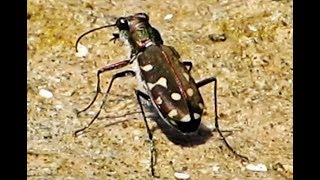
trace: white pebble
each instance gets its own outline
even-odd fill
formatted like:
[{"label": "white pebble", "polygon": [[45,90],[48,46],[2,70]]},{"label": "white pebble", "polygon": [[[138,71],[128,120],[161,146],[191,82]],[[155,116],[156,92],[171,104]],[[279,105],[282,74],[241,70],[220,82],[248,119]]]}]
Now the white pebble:
[{"label": "white pebble", "polygon": [[167,14],[164,18],[164,20],[168,20],[172,19],[173,15],[174,14]]},{"label": "white pebble", "polygon": [[190,175],[186,173],[175,172],[174,175],[177,179],[185,180],[190,178]]},{"label": "white pebble", "polygon": [[53,93],[51,91],[44,89],[40,89],[39,91],[39,95],[45,98],[52,98],[53,97]]},{"label": "white pebble", "polygon": [[94,111],[89,111],[88,114],[91,115],[95,115],[97,113]]},{"label": "white pebble", "polygon": [[261,172],[266,172],[267,170],[267,169],[266,165],[262,164],[255,164],[257,165],[252,164],[248,164],[246,167],[247,170]]},{"label": "white pebble", "polygon": [[93,146],[91,142],[88,142],[87,145],[87,147],[92,148]]},{"label": "white pebble", "polygon": [[88,54],[88,48],[84,46],[79,43],[77,47],[77,51],[75,55],[78,57],[81,57],[82,58],[87,56]]},{"label": "white pebble", "polygon": [[213,173],[214,172],[218,172],[220,168],[219,165],[214,165],[212,168]]},{"label": "white pebble", "polygon": [[52,173],[51,169],[47,168],[43,168],[42,171],[47,175],[51,175]]},{"label": "white pebble", "polygon": [[94,152],[97,156],[98,155],[101,154],[101,150],[99,149]]},{"label": "white pebble", "polygon": [[131,133],[133,133],[134,139],[135,140],[139,140],[142,136],[142,134],[140,130],[135,130]]},{"label": "white pebble", "polygon": [[58,109],[56,110],[63,109],[63,106],[61,104],[57,104],[56,106],[55,104],[55,108]]},{"label": "white pebble", "polygon": [[248,28],[252,31],[256,32],[257,30],[256,26],[252,25],[248,25]]},{"label": "white pebble", "polygon": [[134,140],[137,141],[141,138],[138,136],[134,136]]}]

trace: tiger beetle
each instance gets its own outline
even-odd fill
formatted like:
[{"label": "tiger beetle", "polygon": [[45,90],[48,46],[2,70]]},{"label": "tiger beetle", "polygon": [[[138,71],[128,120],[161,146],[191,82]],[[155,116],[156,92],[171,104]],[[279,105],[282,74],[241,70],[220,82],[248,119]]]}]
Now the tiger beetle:
[{"label": "tiger beetle", "polygon": [[143,118],[146,128],[150,144],[150,150],[151,158],[150,167],[151,175],[155,176],[154,166],[156,159],[156,150],[154,145],[153,136],[147,121],[145,113],[142,105],[141,98],[150,102],[157,112],[163,121],[183,134],[195,132],[199,129],[201,119],[204,109],[204,102],[199,90],[199,88],[208,84],[214,82],[214,89],[213,93],[214,99],[214,112],[215,116],[214,123],[216,128],[211,131],[217,131],[228,149],[237,157],[243,160],[248,161],[247,157],[237,153],[229,144],[220,130],[218,122],[217,93],[217,81],[216,77],[210,77],[200,81],[196,82],[191,75],[192,63],[189,61],[180,61],[180,56],[173,46],[164,45],[159,31],[150,25],[148,15],[144,13],[138,13],[131,16],[123,17],[118,18],[115,24],[108,25],[93,29],[82,34],[76,41],[76,51],[81,38],[90,33],[97,30],[110,27],[117,27],[120,33],[113,33],[113,38],[109,41],[123,40],[129,43],[131,50],[130,59],[125,60],[114,63],[101,68],[97,72],[97,80],[96,93],[94,97],[87,107],[77,112],[77,114],[84,112],[92,106],[101,90],[100,89],[100,75],[104,72],[121,68],[134,63],[134,70],[127,70],[114,74],[105,93],[101,104],[99,110],[88,125],[74,132],[75,137],[89,127],[97,118],[105,105],[107,97],[115,80],[122,77],[129,76],[135,76],[139,81],[143,90],[136,89],[135,93]]}]

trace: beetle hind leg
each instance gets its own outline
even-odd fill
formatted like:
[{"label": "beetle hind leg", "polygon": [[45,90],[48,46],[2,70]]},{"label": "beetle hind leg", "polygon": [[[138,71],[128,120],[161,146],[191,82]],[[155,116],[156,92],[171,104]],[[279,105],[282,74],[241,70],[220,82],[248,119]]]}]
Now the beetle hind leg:
[{"label": "beetle hind leg", "polygon": [[249,159],[247,157],[240,154],[235,151],[230,145],[222,133],[219,126],[218,119],[218,115],[217,98],[217,81],[216,77],[210,77],[196,83],[197,87],[199,88],[208,84],[212,82],[214,82],[214,107],[215,121],[214,119],[215,126],[213,126],[216,128],[211,131],[217,131],[221,137],[224,143],[231,152],[236,156],[241,159],[245,161],[249,161]]}]

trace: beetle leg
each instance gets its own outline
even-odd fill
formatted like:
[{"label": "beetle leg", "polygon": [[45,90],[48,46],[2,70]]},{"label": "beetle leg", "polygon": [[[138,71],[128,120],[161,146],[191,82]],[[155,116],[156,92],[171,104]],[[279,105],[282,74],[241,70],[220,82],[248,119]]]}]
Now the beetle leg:
[{"label": "beetle leg", "polygon": [[138,102],[141,109],[141,114],[142,112],[143,117],[146,127],[148,135],[150,146],[150,155],[151,157],[150,162],[151,160],[150,165],[151,174],[154,178],[155,177],[154,168],[154,166],[156,162],[156,151],[153,139],[153,135],[147,122],[145,112],[144,112],[140,97],[141,97],[146,100],[150,101],[150,97],[146,94],[138,90],[135,91]]},{"label": "beetle leg", "polygon": [[[210,77],[205,79],[204,79],[196,83],[197,87],[198,88],[199,88],[208,84],[214,81],[216,82],[216,78],[214,77]],[[215,84],[216,86],[216,83]]]},{"label": "beetle leg", "polygon": [[[122,77],[129,76],[134,76],[137,74],[133,71],[131,70],[127,70],[125,71],[124,71],[117,73],[113,75],[110,83],[106,92],[105,93],[104,97],[98,112],[96,114],[92,120],[91,120],[89,124],[82,128],[74,132],[74,135],[77,136],[79,132],[81,132],[88,128],[92,123],[96,120],[105,104],[107,97],[111,89],[113,83],[115,79]],[[91,102],[89,107],[90,107],[94,101]],[[97,95],[96,95],[94,99],[95,100]],[[98,86],[99,84],[99,79],[98,81]],[[97,88],[98,90],[100,89],[98,88]],[[87,109],[86,107],[85,111]],[[103,71],[103,68],[102,69]],[[98,95],[98,92],[97,93]]]},{"label": "beetle leg", "polygon": [[247,157],[240,154],[235,151],[229,144],[222,133],[219,127],[218,119],[218,115],[217,98],[217,81],[216,77],[210,77],[196,83],[197,87],[199,88],[212,82],[214,82],[214,105],[215,121],[214,119],[215,125],[215,129],[211,130],[213,131],[217,131],[221,137],[223,141],[229,150],[235,155],[241,159],[246,161],[250,161],[249,160]]},{"label": "beetle leg", "polygon": [[[185,67],[186,65],[186,67],[188,71],[189,72],[190,72],[193,66],[192,62],[188,61],[184,61],[182,62]],[[187,67],[188,65],[188,69]]]},{"label": "beetle leg", "polygon": [[113,33],[113,38],[112,38],[108,41],[113,41],[113,43],[115,43],[117,39],[121,38],[120,37],[120,34],[118,33]]},{"label": "beetle leg", "polygon": [[100,68],[97,72],[97,80],[96,93],[94,97],[90,103],[85,108],[81,110],[77,110],[77,115],[85,111],[91,107],[95,101],[99,93],[101,92],[100,87],[100,74],[111,70],[118,69],[127,65],[130,63],[130,60],[125,60],[112,64],[110,64],[104,67]]}]

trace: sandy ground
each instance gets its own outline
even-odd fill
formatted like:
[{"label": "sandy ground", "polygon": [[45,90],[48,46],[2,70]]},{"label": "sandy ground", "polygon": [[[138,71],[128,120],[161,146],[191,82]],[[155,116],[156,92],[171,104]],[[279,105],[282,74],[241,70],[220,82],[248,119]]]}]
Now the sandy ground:
[{"label": "sandy ground", "polygon": [[[256,172],[246,169],[247,163],[243,163],[232,155],[215,132],[210,136],[190,147],[174,144],[169,135],[152,120],[158,119],[149,115],[148,119],[153,129],[158,157],[155,169],[160,179],[174,179],[174,171],[189,174],[191,179],[292,179],[293,173],[292,74],[292,33],[292,1],[278,0],[229,0],[211,1],[207,0],[189,1],[178,0],[174,1],[132,0],[117,1],[87,0],[80,1],[72,0],[57,1],[45,0],[29,0],[28,5],[28,81],[27,110],[28,114],[27,135],[27,154],[28,179],[152,179],[148,174],[149,158],[149,146],[144,123],[133,91],[137,84],[135,78],[126,77],[115,82],[105,109],[97,120],[86,133],[75,139],[72,135],[74,131],[86,125],[97,111],[101,101],[101,96],[92,108],[77,118],[74,109],[84,108],[95,94],[96,72],[99,67],[125,59],[130,55],[128,49],[124,44],[107,42],[117,30],[112,28],[99,31],[89,35],[80,42],[90,49],[87,58],[79,58],[75,56],[74,43],[80,34],[92,28],[114,23],[116,17],[130,15],[139,12],[149,13],[151,23],[159,30],[166,44],[174,46],[185,60],[191,60],[194,64],[192,74],[196,80],[215,75],[218,80],[218,103],[221,129],[236,130],[226,138],[236,151],[249,157],[252,164],[263,163],[268,169],[264,172]],[[213,85],[208,85],[200,89],[206,105],[203,123],[209,126],[213,119]],[[102,85],[104,90],[116,70],[102,74]],[[227,37],[225,41],[211,41],[209,35],[218,36],[223,34]],[[53,95],[50,99],[41,96],[40,89],[49,90]],[[164,19],[167,14],[173,14],[171,19]]]}]

